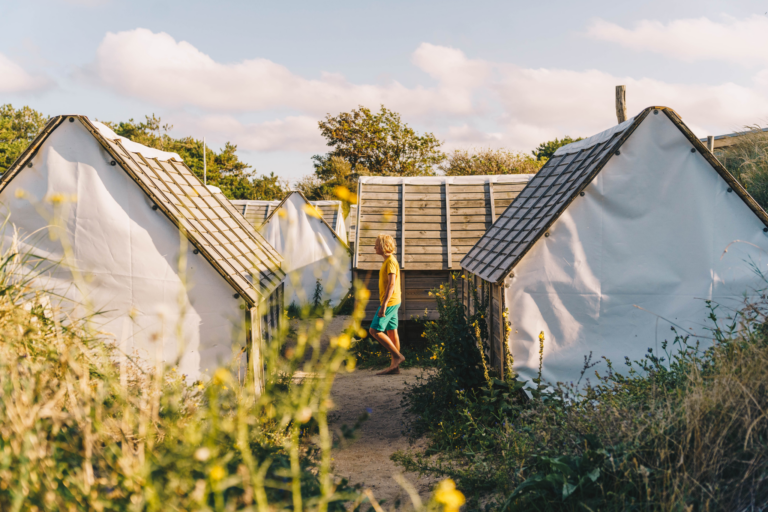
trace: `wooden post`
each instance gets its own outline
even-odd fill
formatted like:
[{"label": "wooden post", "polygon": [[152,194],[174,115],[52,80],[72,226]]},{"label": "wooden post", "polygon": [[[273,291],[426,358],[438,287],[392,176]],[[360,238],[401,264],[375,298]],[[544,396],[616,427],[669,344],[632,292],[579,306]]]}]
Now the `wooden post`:
[{"label": "wooden post", "polygon": [[257,307],[250,308],[250,357],[252,365],[254,384],[254,388],[255,396],[260,396],[263,391],[263,373],[262,350],[262,340],[261,317],[258,305]]},{"label": "wooden post", "polygon": [[708,136],[707,137],[707,149],[711,152],[713,153],[714,151],[714,136],[710,135]]},{"label": "wooden post", "polygon": [[353,264],[354,268],[358,268],[358,257],[360,241],[360,233],[361,227],[360,223],[362,206],[362,183],[360,179],[358,179],[357,200],[357,220],[355,228],[355,236]]},{"label": "wooden post", "polygon": [[447,179],[444,183],[445,198],[446,212],[446,227],[447,249],[447,263],[448,269],[452,269],[452,261],[451,220],[450,207],[449,186]]},{"label": "wooden post", "polygon": [[401,197],[400,220],[401,235],[400,240],[400,247],[401,251],[400,264],[401,268],[405,268],[406,264],[405,259],[406,227],[405,206],[406,202],[405,189],[405,181],[401,185]]},{"label": "wooden post", "polygon": [[406,279],[406,274],[401,271],[400,276],[401,301],[400,312],[400,320],[407,320],[406,307],[407,296]]},{"label": "wooden post", "polygon": [[627,118],[626,95],[626,86],[622,85],[618,85],[616,88],[616,113],[619,124],[625,122]]}]

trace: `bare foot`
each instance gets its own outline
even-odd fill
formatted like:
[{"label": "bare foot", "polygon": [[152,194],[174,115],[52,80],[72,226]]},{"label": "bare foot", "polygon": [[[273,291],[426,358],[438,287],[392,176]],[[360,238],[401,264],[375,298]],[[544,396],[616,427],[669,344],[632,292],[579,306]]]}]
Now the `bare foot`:
[{"label": "bare foot", "polygon": [[376,375],[381,375],[379,376],[388,375],[392,375],[399,374],[400,372],[399,367],[391,367],[376,373]]}]

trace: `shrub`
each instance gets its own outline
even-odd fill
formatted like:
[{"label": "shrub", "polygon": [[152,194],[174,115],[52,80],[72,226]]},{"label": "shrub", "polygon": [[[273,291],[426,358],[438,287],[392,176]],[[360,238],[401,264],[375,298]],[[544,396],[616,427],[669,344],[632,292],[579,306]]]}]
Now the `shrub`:
[{"label": "shrub", "polygon": [[[717,306],[711,303],[713,346],[706,350],[686,336],[671,330],[672,342],[663,344],[664,354],[649,353],[640,361],[626,361],[627,371],[621,375],[608,360],[608,371],[592,384],[559,384],[548,390],[539,384],[530,390],[532,399],[525,403],[515,393],[522,383],[493,381],[491,385],[457,394],[452,407],[435,407],[423,397],[432,380],[409,390],[405,400],[415,415],[414,425],[430,434],[430,450],[423,453],[399,453],[393,458],[408,470],[454,477],[461,488],[473,494],[470,504],[477,505],[481,496],[489,507],[510,510],[759,510],[768,506],[768,348],[768,298],[765,294],[726,321],[726,326],[716,317]],[[583,375],[593,366],[588,355]]]}]

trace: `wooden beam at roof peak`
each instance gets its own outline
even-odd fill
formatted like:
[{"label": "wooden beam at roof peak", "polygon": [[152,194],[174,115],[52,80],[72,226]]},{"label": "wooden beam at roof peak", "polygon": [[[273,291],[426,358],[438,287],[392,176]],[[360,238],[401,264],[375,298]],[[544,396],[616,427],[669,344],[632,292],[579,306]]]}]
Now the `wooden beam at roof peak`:
[{"label": "wooden beam at roof peak", "polygon": [[625,122],[627,118],[626,93],[626,85],[616,85],[616,98],[615,102],[617,119],[619,124]]}]

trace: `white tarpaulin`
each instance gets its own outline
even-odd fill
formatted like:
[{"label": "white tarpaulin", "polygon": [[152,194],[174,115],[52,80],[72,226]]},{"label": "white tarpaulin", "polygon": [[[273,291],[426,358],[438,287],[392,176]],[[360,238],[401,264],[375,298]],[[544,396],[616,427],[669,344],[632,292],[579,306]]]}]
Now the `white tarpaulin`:
[{"label": "white tarpaulin", "polygon": [[[648,115],[592,182],[562,214],[514,268],[513,275],[505,279],[505,297],[511,325],[509,340],[515,368],[526,381],[536,376],[539,364],[539,332],[545,333],[543,377],[547,382],[578,380],[586,354],[592,353],[592,362],[606,356],[620,372],[626,357],[637,361],[651,348],[658,354],[663,341],[675,339],[671,326],[706,346],[711,340],[706,299],[720,305],[720,319],[742,303],[744,294],[766,284],[754,274],[750,261],[766,272],[768,240],[764,224],[704,158],[666,115]],[[567,146],[558,152],[564,154],[588,146],[579,142],[580,147]],[[604,362],[594,369],[606,372]]]},{"label": "white tarpaulin", "polygon": [[[65,263],[49,275],[47,286],[79,304],[90,305],[101,313],[94,318],[95,327],[113,334],[125,351],[150,360],[159,355],[170,363],[180,358],[179,370],[195,380],[208,369],[214,370],[218,364],[229,362],[245,343],[243,300],[234,297],[234,289],[181,235],[179,229],[161,212],[154,209],[152,201],[113,159],[81,122],[64,122],[49,135],[36,154],[0,194],[3,214],[8,214],[24,240],[18,250]],[[51,239],[49,228],[54,214],[59,215],[66,230],[55,234],[65,238],[71,246],[71,258],[65,257],[61,241]],[[12,243],[13,229],[6,229],[2,238],[6,248]],[[83,279],[74,279],[66,263],[70,263],[81,275]],[[49,200],[54,195],[63,202],[55,203]]]},{"label": "white tarpaulin", "polygon": [[298,192],[292,192],[278,209],[260,229],[263,236],[284,258],[283,269],[286,273],[286,305],[295,302],[298,306],[312,301],[318,278],[323,288],[323,300],[330,300],[332,306],[337,305],[351,286],[351,274],[350,257],[348,248],[320,217],[319,211]]}]

